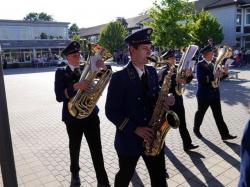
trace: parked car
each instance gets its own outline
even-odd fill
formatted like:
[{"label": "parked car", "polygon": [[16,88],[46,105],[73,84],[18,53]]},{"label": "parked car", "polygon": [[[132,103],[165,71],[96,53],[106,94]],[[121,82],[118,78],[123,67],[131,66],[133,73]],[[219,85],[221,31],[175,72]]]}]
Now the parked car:
[{"label": "parked car", "polygon": [[61,57],[57,55],[54,57],[53,63],[54,65],[59,66],[64,66],[68,64],[68,61],[65,59],[64,59]]}]

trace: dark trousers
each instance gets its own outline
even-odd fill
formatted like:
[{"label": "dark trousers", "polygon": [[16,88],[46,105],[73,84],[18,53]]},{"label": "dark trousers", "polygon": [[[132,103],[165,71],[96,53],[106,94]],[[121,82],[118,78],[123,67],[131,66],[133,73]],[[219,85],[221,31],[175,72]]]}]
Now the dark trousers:
[{"label": "dark trousers", "polygon": [[172,107],[170,109],[175,112],[178,116],[180,121],[179,131],[183,142],[183,147],[186,148],[184,147],[189,147],[191,145],[192,141],[189,133],[187,129],[186,121],[185,116],[185,109],[183,103],[181,106],[181,104],[179,105],[175,105]]},{"label": "dark trousers", "polygon": [[71,161],[70,170],[72,174],[76,174],[78,173],[80,169],[79,164],[79,158],[81,143],[83,134],[83,132],[85,136],[89,147],[92,159],[96,174],[97,180],[99,184],[108,185],[109,183],[106,171],[105,172],[102,150],[100,135],[100,124],[99,117],[95,115],[85,119],[82,121],[78,120],[77,122],[72,123],[68,122],[64,122],[66,123],[67,132],[69,137],[69,143],[70,157]]},{"label": "dark trousers", "polygon": [[[166,187],[167,185],[166,179],[165,158],[165,157],[163,149],[160,154],[154,157],[150,156],[142,155],[142,157],[145,163],[149,173],[151,181],[151,186],[154,187]],[[118,172],[115,177],[115,187],[128,187],[130,181],[134,173],[138,160],[141,156],[131,156],[119,155],[118,153],[119,162],[119,166],[120,170]]]},{"label": "dark trousers", "polygon": [[197,99],[198,103],[198,110],[195,115],[194,125],[194,129],[199,131],[205,114],[209,106],[211,107],[214,118],[218,129],[221,136],[224,136],[229,134],[229,131],[225,122],[224,121],[222,114],[220,99],[221,98],[215,98],[213,99],[203,100]]}]

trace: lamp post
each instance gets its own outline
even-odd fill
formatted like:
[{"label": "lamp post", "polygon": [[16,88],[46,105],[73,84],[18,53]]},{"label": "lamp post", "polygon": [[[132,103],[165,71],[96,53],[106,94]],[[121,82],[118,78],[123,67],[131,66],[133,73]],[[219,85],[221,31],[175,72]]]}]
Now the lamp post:
[{"label": "lamp post", "polygon": [[[17,182],[15,166],[13,152],[11,138],[9,123],[8,113],[7,106],[5,90],[3,75],[3,72],[2,63],[0,63],[0,101],[1,105],[0,110],[0,162],[2,175],[3,183],[4,187],[18,187]],[[0,57],[2,56],[1,53],[1,46],[0,49]]]}]

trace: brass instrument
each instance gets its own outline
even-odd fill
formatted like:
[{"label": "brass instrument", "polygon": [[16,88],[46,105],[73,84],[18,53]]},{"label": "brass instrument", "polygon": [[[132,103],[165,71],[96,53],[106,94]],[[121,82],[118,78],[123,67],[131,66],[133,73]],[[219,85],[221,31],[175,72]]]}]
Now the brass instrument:
[{"label": "brass instrument", "polygon": [[79,82],[83,80],[88,80],[92,83],[90,91],[86,91],[78,90],[76,95],[68,102],[68,109],[70,114],[75,117],[79,119],[85,118],[89,116],[92,112],[98,100],[106,86],[112,74],[112,70],[108,69],[104,69],[100,71],[95,71],[91,69],[91,64],[96,63],[97,61],[102,59],[105,60],[104,55],[106,59],[112,56],[111,54],[107,52],[108,51],[98,45],[90,44],[89,47],[89,51],[90,53],[87,62],[85,62],[85,65],[80,78]]},{"label": "brass instrument", "polygon": [[[172,74],[174,70],[174,66],[170,66],[170,71],[164,78],[164,79],[154,110],[151,118],[148,125],[154,132],[154,137],[152,141],[150,142],[144,141],[145,153],[146,155],[151,156],[155,156],[159,154],[162,149],[164,142],[165,137],[171,126],[173,128],[178,128],[180,123],[178,117],[176,113],[170,110],[167,110],[165,106],[164,105],[165,99],[168,94],[170,87],[170,83]],[[174,121],[174,123],[170,123],[168,120],[169,116],[170,118],[171,116]]]},{"label": "brass instrument", "polygon": [[[184,82],[185,82],[187,78],[186,71],[191,68],[192,70],[195,64],[196,63],[192,63],[191,60],[192,59],[199,48],[197,45],[189,45],[187,49],[184,54],[183,54],[181,58],[178,66],[176,75],[176,79],[184,80]],[[176,84],[175,90],[178,95],[182,95],[184,93],[185,89],[185,83],[180,83],[176,82],[177,86]]]},{"label": "brass instrument", "polygon": [[[224,46],[217,48],[217,52],[218,56],[217,55],[216,61],[214,65],[214,75],[216,74],[217,70],[223,69],[222,68],[222,63],[224,59],[224,58],[228,58],[232,56],[232,48],[227,45],[224,45]],[[217,88],[218,87],[220,82],[220,78],[215,78],[214,82],[213,80],[212,82],[212,86],[215,88]]]}]

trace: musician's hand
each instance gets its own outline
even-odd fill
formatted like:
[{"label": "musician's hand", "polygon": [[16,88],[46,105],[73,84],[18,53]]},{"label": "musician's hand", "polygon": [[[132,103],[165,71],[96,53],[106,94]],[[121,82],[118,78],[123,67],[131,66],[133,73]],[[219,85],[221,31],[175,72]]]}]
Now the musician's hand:
[{"label": "musician's hand", "polygon": [[224,75],[223,74],[222,70],[218,69],[217,68],[215,75],[214,74],[215,78],[220,78]]},{"label": "musician's hand", "polygon": [[153,130],[151,128],[147,127],[137,127],[134,132],[136,133],[134,134],[136,134],[144,140],[148,142],[151,142],[154,136],[153,135]]},{"label": "musician's hand", "polygon": [[89,91],[91,88],[91,82],[87,80],[82,80],[82,81],[75,83],[73,86],[75,90]]},{"label": "musician's hand", "polygon": [[186,82],[186,80],[182,79],[181,79],[178,77],[176,77],[176,82],[181,84],[185,84]]},{"label": "musician's hand", "polygon": [[106,66],[105,65],[103,60],[98,60],[96,64],[96,67],[99,69],[105,69]]},{"label": "musician's hand", "polygon": [[192,75],[192,69],[190,68],[186,70],[186,76],[188,77]]},{"label": "musician's hand", "polygon": [[169,106],[173,106],[175,102],[175,97],[171,94],[169,94],[165,99],[165,100],[164,104],[167,109]]},{"label": "musician's hand", "polygon": [[228,67],[224,67],[223,69],[224,75],[229,73],[229,68]]}]

